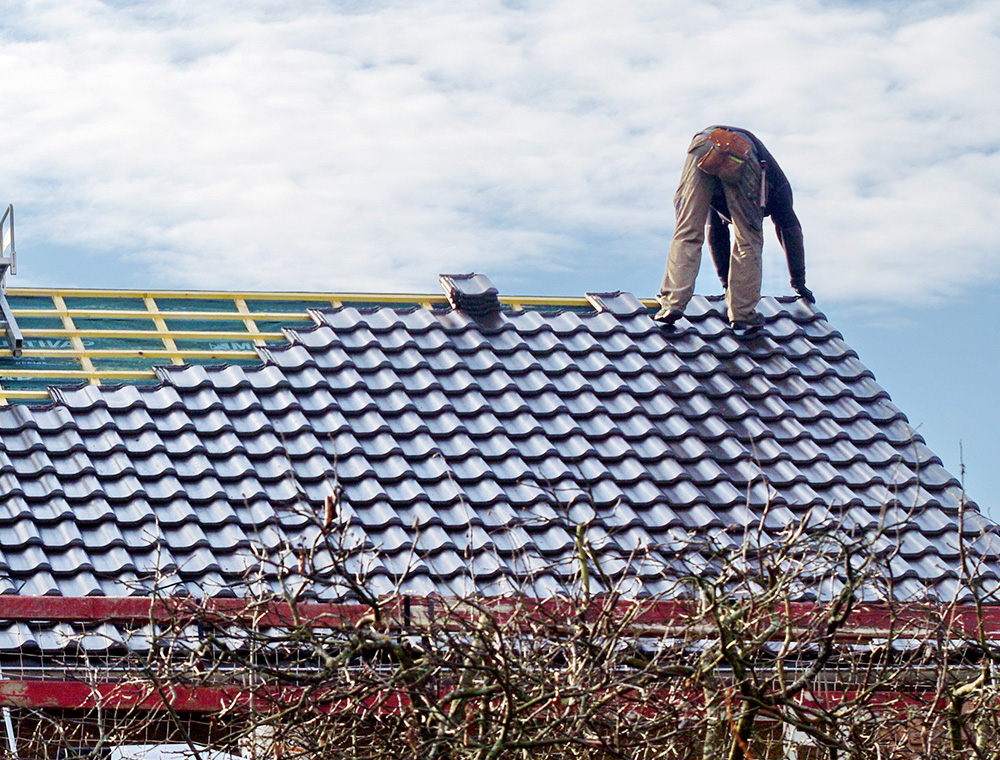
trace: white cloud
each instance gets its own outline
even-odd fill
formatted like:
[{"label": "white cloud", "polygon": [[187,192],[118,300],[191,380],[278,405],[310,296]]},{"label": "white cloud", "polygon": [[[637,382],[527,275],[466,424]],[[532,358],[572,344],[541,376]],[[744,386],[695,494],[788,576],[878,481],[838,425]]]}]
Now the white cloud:
[{"label": "white cloud", "polygon": [[[188,2],[101,3],[95,0],[23,1],[0,20],[0,175],[19,212],[23,282],[96,285],[125,250],[145,286],[428,290],[439,272],[479,270],[518,285],[519,292],[567,292],[623,288],[651,294],[658,285],[672,222],[671,200],[688,138],[705,124],[728,121],[752,128],[767,142],[792,180],[807,236],[811,285],[824,297],[879,299],[934,298],[998,273],[991,226],[1000,194],[996,139],[1000,9],[987,1],[915,6],[823,3],[810,0],[759,3],[617,0],[504,3],[487,0],[364,3]],[[45,250],[89,252],[86,269],[46,260]],[[768,285],[779,289],[787,276],[770,264]]]}]

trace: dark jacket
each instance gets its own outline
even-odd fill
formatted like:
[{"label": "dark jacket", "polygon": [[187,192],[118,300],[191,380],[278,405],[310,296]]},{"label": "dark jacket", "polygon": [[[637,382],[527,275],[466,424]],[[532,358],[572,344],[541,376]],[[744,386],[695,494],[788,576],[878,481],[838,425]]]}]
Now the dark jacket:
[{"label": "dark jacket", "polygon": [[[785,252],[792,286],[797,290],[805,287],[805,260],[803,236],[801,226],[793,207],[792,189],[786,176],[779,165],[761,141],[753,133],[741,128],[723,126],[722,128],[740,134],[751,142],[764,174],[766,190],[762,216],[771,216],[777,236]],[[728,226],[729,212],[721,186],[712,199],[712,209],[708,221],[708,238],[713,259],[722,284],[727,286],[730,252],[730,239]]]}]

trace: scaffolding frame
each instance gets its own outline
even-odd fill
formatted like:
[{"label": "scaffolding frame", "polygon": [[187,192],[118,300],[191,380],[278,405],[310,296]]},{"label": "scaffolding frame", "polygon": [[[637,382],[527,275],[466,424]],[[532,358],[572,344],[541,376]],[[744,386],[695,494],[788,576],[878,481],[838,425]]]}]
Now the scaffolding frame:
[{"label": "scaffolding frame", "polygon": [[3,330],[10,350],[15,357],[21,356],[23,351],[23,337],[6,295],[7,281],[7,274],[16,275],[17,267],[14,228],[14,212],[13,205],[9,204],[0,219],[0,326]]}]

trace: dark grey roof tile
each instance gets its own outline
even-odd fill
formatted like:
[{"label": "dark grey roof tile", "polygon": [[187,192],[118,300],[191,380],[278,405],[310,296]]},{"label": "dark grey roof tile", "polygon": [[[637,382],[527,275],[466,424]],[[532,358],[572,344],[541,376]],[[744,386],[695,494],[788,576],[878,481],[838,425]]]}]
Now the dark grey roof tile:
[{"label": "dark grey roof tile", "polygon": [[855,469],[855,464],[844,467],[835,467],[826,461],[820,460],[807,464],[800,464],[794,468],[804,480],[814,487],[827,487],[837,483],[845,483],[854,487],[862,487],[870,485],[878,480],[877,475],[870,468],[864,469]]},{"label": "dark grey roof tile", "polygon": [[[585,371],[584,367],[579,365],[571,355],[561,348],[548,353],[532,356],[528,355],[532,362],[551,378],[555,379],[567,374],[578,377],[582,380],[582,375]],[[595,354],[593,356],[597,364],[609,365],[608,359]]]},{"label": "dark grey roof tile", "polygon": [[[287,371],[315,367],[315,361],[312,354],[302,345],[293,344],[277,347],[258,347],[258,352],[264,361],[275,364]],[[294,333],[289,337],[294,341],[301,340],[300,333]]]},{"label": "dark grey roof tile", "polygon": [[[326,352],[331,352],[339,350],[339,340],[335,331],[325,324],[319,323],[308,328],[285,328],[285,334],[290,343],[285,346],[270,346],[265,349],[267,354],[278,353],[292,346],[301,344],[308,349],[322,349]],[[324,312],[310,312],[319,322],[323,322],[325,318]],[[315,355],[316,351],[309,350],[310,355]]]},{"label": "dark grey roof tile", "polygon": [[[84,597],[98,595],[103,595],[103,589],[98,579],[85,568],[81,568],[74,572],[66,574],[60,574],[58,578],[58,593],[63,596]],[[106,640],[99,636],[90,635],[87,640],[82,642],[83,646],[92,651],[103,642],[107,644]]]},{"label": "dark grey roof tile", "polygon": [[[471,387],[464,392],[451,394],[450,398],[437,389],[426,393],[417,395],[412,402],[416,410],[425,414],[431,411],[438,411],[448,408],[463,416],[487,413],[492,413],[495,409],[483,394],[479,388]],[[512,392],[498,394],[507,398],[517,395]],[[523,402],[518,402],[518,406],[523,407]],[[432,399],[433,403],[427,403]]]},{"label": "dark grey roof tile", "polygon": [[663,541],[665,535],[669,536],[669,530],[684,527],[685,523],[673,508],[660,500],[644,507],[636,512],[645,527],[652,535],[660,537]]},{"label": "dark grey roof tile", "polygon": [[596,438],[589,442],[582,435],[582,431],[578,436],[574,436],[573,441],[582,449],[592,448],[603,461],[614,462],[628,456],[636,455],[643,459],[659,458],[666,450],[662,443],[654,450],[658,453],[653,454],[653,448],[642,446],[642,441],[628,441],[622,435],[611,433],[601,438]]},{"label": "dark grey roof tile", "polygon": [[879,422],[878,429],[881,437],[893,444],[902,445],[905,447],[911,447],[923,442],[923,438],[901,417],[897,417],[887,422]]},{"label": "dark grey roof tile", "polygon": [[880,386],[875,382],[874,378],[868,374],[861,377],[847,381],[843,381],[838,378],[835,382],[843,384],[845,391],[851,395],[860,402],[865,403],[869,403],[879,400],[889,400],[889,394]]},{"label": "dark grey roof tile", "polygon": [[[489,349],[478,351],[474,356],[481,357],[481,366],[477,366],[477,362],[473,362],[471,356],[467,358],[469,367],[480,379],[494,372],[500,372],[514,376],[518,376],[540,372],[543,365],[524,347],[519,347],[513,350],[496,353]],[[540,377],[545,378],[545,372]],[[541,354],[542,358],[548,354]]]},{"label": "dark grey roof tile", "polygon": [[[892,533],[892,538],[902,556],[907,559],[923,558],[922,564],[925,568],[928,564],[937,564],[942,553],[942,546],[938,543],[933,544],[927,541],[927,537],[923,535],[917,530],[902,530]],[[938,565],[941,571],[946,571],[946,566],[942,563]],[[937,577],[943,573],[939,572],[929,577]],[[958,552],[948,552],[953,556]]]},{"label": "dark grey roof tile", "polygon": [[42,450],[44,447],[43,439],[36,429],[32,428],[25,428],[15,431],[5,432],[0,440],[0,445],[2,445],[4,451],[14,455],[22,454],[34,450]]},{"label": "dark grey roof tile", "polygon": [[[53,596],[60,595],[60,583],[47,569],[41,567],[25,577],[17,579],[15,583],[18,594],[25,596]],[[66,644],[61,641],[62,646]],[[51,647],[55,649],[60,647]]]},{"label": "dark grey roof tile", "polygon": [[642,305],[636,297],[629,293],[611,292],[609,293],[588,293],[587,297],[597,310],[611,312],[620,318],[648,312],[646,307]]},{"label": "dark grey roof tile", "polygon": [[[315,367],[303,367],[296,369],[290,369],[285,371],[285,376],[288,380],[289,387],[299,391],[325,391],[325,374]],[[332,375],[344,370],[337,370],[335,371],[330,371],[326,374]]]},{"label": "dark grey roof tile", "polygon": [[526,396],[524,404],[522,408],[508,412],[503,407],[493,409],[500,415],[506,417],[522,411],[535,417],[548,429],[564,431],[563,435],[576,430],[576,425],[569,413],[568,409],[557,394],[550,392],[546,392],[533,396]]},{"label": "dark grey roof tile", "polygon": [[930,545],[934,545],[938,538],[948,532],[958,529],[958,518],[946,514],[939,509],[931,507],[914,510],[911,515],[910,522],[918,529]]},{"label": "dark grey roof tile", "polygon": [[[608,360],[599,353],[599,344],[596,338],[588,332],[586,324],[581,321],[579,330],[570,334],[559,335],[560,342],[558,348],[572,356],[577,361],[583,360],[585,361],[592,357],[597,361],[603,364]],[[584,365],[580,365],[582,369]]]},{"label": "dark grey roof tile", "polygon": [[216,574],[220,568],[214,557],[213,553],[203,547],[197,546],[188,551],[176,554],[177,564],[177,571],[180,576],[186,578],[196,578],[201,583],[208,582],[217,587],[228,585]]},{"label": "dark grey roof tile", "polygon": [[671,458],[675,458],[683,464],[696,463],[710,456],[718,462],[730,462],[746,457],[746,449],[731,437],[723,438],[716,441],[704,440],[692,432],[686,436],[672,441],[667,440],[665,449]]},{"label": "dark grey roof tile", "polygon": [[[69,428],[73,428],[73,417],[65,406],[51,406],[38,408],[27,414],[23,411],[16,411],[19,407],[10,408],[14,422],[10,429],[16,429],[22,426],[36,426],[42,431],[63,433]],[[148,400],[150,406],[161,402],[163,394],[157,394]],[[0,420],[0,430],[8,429],[5,423]],[[176,394],[172,394],[172,402],[179,401]]]},{"label": "dark grey roof tile", "polygon": [[902,462],[912,468],[916,468],[924,466],[928,464],[940,464],[941,460],[928,448],[922,439],[916,438],[910,445],[902,447],[891,447],[886,444],[886,449],[891,449],[895,454],[894,460]]},{"label": "dark grey roof tile", "polygon": [[[52,388],[50,392],[54,401],[63,404],[72,409],[81,409],[90,408],[99,397],[101,391],[97,386],[84,384],[77,386],[64,386]],[[8,415],[0,415],[0,427],[11,423],[15,426],[22,424],[15,413]]]},{"label": "dark grey roof tile", "polygon": [[646,467],[635,458],[627,458],[617,462],[606,462],[606,472],[619,484],[632,484],[641,479],[649,479],[649,473]]},{"label": "dark grey roof tile", "polygon": [[592,418],[604,413],[602,406],[602,400],[598,399],[590,390],[585,390],[578,393],[569,393],[563,396],[562,400],[568,412],[578,419],[585,418]]},{"label": "dark grey roof tile", "polygon": [[[980,534],[969,542],[968,547],[969,555],[976,560],[986,559],[987,561],[994,556],[1000,549],[1000,535],[995,531],[991,531]],[[957,554],[957,535],[952,543]]]},{"label": "dark grey roof tile", "polygon": [[[689,504],[684,504],[675,499],[671,499],[671,505],[681,521],[683,528],[700,532],[711,526],[724,526],[725,524],[719,515],[705,504],[695,501]],[[682,545],[689,542],[685,540]]]},{"label": "dark grey roof tile", "polygon": [[544,434],[553,441],[557,447],[558,442],[577,435],[580,431],[580,427],[568,414],[554,413],[550,416],[544,416],[540,413],[536,412],[540,418],[540,425]]},{"label": "dark grey roof tile", "polygon": [[81,550],[85,543],[78,525],[70,520],[61,520],[55,524],[43,525],[38,526],[40,538],[43,546],[49,551],[61,555],[75,555],[78,563],[86,564],[86,555]]}]

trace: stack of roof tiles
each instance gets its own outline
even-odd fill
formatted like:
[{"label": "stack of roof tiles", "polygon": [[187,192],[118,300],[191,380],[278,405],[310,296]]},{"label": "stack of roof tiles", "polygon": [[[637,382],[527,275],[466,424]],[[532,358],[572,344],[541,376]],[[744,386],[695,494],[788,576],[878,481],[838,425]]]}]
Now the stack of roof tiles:
[{"label": "stack of roof tiles", "polygon": [[465,275],[440,275],[440,283],[445,292],[450,304],[457,310],[475,317],[485,317],[497,314],[501,309],[499,298],[499,292],[486,277],[480,274],[473,273]]},{"label": "stack of roof tiles", "polygon": [[[365,574],[375,592],[462,594],[557,593],[576,575],[576,526],[585,525],[589,542],[610,571],[631,570],[635,595],[668,594],[674,574],[710,561],[691,554],[692,539],[738,547],[747,528],[778,541],[783,528],[796,519],[831,520],[846,530],[871,529],[887,519],[899,523],[898,552],[891,560],[898,597],[951,596],[959,590],[959,542],[964,542],[988,588],[1000,579],[998,529],[969,504],[959,532],[963,492],[827,320],[801,300],[765,298],[759,307],[767,322],[758,338],[739,341],[727,325],[721,301],[696,297],[675,330],[667,332],[650,319],[651,311],[630,294],[591,294],[592,309],[498,311],[489,330],[461,309],[372,307],[313,312],[314,328],[287,331],[287,346],[261,348],[261,366],[172,366],[159,369],[160,386],[54,388],[51,406],[0,408],[0,592],[74,596],[164,593],[227,594],[261,570],[274,583],[266,560],[294,568],[297,555],[315,540],[327,496],[338,494],[338,515],[352,568]],[[473,284],[489,299],[490,286],[480,275]],[[323,593],[331,598],[346,594],[336,583]]]}]

